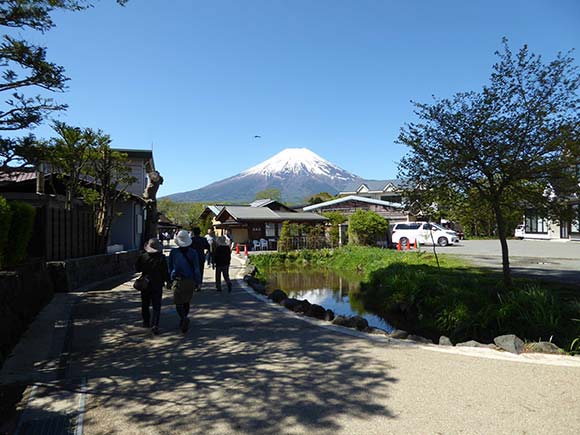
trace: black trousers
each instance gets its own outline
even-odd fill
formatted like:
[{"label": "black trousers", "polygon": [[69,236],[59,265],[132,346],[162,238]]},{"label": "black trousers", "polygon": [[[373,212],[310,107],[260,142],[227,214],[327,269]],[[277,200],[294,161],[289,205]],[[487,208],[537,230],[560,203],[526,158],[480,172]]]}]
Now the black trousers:
[{"label": "black trousers", "polygon": [[[154,326],[158,327],[159,325],[161,304],[162,298],[162,288],[158,289],[141,291],[141,307],[143,323],[146,325],[153,327]],[[152,307],[152,312],[150,312],[150,307]]]},{"label": "black trousers", "polygon": [[190,310],[190,303],[186,303],[182,304],[176,304],[176,310],[179,316],[182,321],[187,317]]},{"label": "black trousers", "polygon": [[223,274],[223,277],[227,284],[229,290],[232,286],[231,281],[229,275],[229,265],[225,265],[223,266],[216,266],[215,271],[215,277],[216,289],[221,289],[221,277]]}]

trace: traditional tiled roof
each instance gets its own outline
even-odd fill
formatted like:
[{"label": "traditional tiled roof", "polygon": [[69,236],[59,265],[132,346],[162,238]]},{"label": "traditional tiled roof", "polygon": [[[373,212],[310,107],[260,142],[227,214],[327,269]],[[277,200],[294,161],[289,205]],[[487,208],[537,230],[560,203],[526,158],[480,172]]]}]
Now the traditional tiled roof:
[{"label": "traditional tiled roof", "polygon": [[254,221],[278,222],[289,221],[306,221],[323,222],[328,219],[314,213],[300,212],[289,212],[275,211],[265,207],[237,206],[224,206],[220,213],[216,216],[216,220],[221,221],[227,214],[237,221],[241,221],[245,222]]},{"label": "traditional tiled roof", "polygon": [[339,193],[343,194],[354,193],[358,192],[360,187],[364,185],[369,191],[374,192],[380,192],[384,191],[386,187],[391,185],[397,189],[403,187],[404,181],[400,179],[389,179],[385,180],[360,180],[350,183]]},{"label": "traditional tiled roof", "polygon": [[357,201],[375,205],[390,207],[399,209],[403,208],[402,204],[369,198],[353,195],[347,196],[324,202],[308,206],[303,208],[304,212],[316,210],[340,203],[351,201]]},{"label": "traditional tiled roof", "polygon": [[297,221],[308,221],[323,222],[329,220],[323,216],[319,215],[315,213],[303,212],[276,212],[282,220]]},{"label": "traditional tiled roof", "polygon": [[35,180],[36,178],[36,174],[35,170],[21,169],[23,170],[5,171],[0,172],[0,183],[4,184],[5,183],[17,183]]},{"label": "traditional tiled roof", "polygon": [[250,203],[249,206],[254,207],[264,207],[272,203],[277,201],[270,199],[258,199],[260,200],[256,200]]}]

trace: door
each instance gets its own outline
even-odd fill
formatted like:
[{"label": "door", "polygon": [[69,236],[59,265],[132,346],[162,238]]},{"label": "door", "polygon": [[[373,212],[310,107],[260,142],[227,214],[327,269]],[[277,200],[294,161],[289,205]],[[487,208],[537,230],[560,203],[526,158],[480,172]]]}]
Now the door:
[{"label": "door", "polygon": [[568,239],[569,237],[570,224],[566,221],[562,221],[560,225],[560,238],[563,239]]}]

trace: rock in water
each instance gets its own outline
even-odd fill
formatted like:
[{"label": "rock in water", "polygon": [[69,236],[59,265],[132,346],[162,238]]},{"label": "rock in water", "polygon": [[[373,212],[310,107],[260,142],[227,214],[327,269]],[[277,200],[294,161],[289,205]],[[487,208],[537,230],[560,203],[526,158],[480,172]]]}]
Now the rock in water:
[{"label": "rock in water", "polygon": [[309,309],[306,313],[309,317],[313,317],[319,319],[324,319],[326,314],[326,310],[321,306],[316,304],[311,304]]},{"label": "rock in water", "polygon": [[332,322],[335,317],[334,312],[332,310],[328,309],[326,309],[325,317],[324,319]]},{"label": "rock in water", "polygon": [[283,291],[279,289],[276,289],[268,296],[273,302],[278,303],[282,302],[285,299],[287,299],[287,294]]},{"label": "rock in water", "polygon": [[351,327],[352,327],[360,331],[364,331],[368,329],[368,321],[362,317],[360,316],[354,316],[350,318],[351,323]]},{"label": "rock in water", "polygon": [[349,325],[349,318],[345,316],[341,315],[339,315],[334,318],[332,322],[335,325],[348,327]]},{"label": "rock in water", "polygon": [[282,301],[282,305],[286,308],[292,311],[295,311],[296,306],[302,302],[295,298],[288,298]]}]

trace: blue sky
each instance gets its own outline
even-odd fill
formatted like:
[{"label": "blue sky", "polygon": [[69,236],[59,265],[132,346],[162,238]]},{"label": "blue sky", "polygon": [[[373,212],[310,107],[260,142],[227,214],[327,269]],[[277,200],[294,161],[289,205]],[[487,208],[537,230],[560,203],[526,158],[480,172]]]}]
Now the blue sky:
[{"label": "blue sky", "polygon": [[[406,153],[405,147],[394,143],[403,124],[413,120],[412,101],[428,102],[432,95],[444,98],[460,91],[477,90],[486,82],[503,36],[507,36],[514,51],[527,42],[531,51],[551,60],[557,52],[580,48],[580,3],[576,0],[550,2],[535,0],[520,1],[254,0],[164,0],[131,0],[126,7],[118,7],[113,0],[100,0],[89,11],[55,14],[56,28],[45,34],[33,34],[35,41],[48,47],[48,59],[64,66],[70,79],[68,92],[55,96],[70,107],[59,119],[75,126],[99,128],[111,135],[115,148],[153,149],[157,168],[165,178],[160,195],[195,189],[238,173],[289,147],[305,147],[363,178],[380,179],[395,178],[397,161]],[[38,136],[50,137],[51,129],[45,126],[35,129]],[[580,64],[580,54],[575,52],[576,64]]]}]

